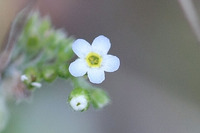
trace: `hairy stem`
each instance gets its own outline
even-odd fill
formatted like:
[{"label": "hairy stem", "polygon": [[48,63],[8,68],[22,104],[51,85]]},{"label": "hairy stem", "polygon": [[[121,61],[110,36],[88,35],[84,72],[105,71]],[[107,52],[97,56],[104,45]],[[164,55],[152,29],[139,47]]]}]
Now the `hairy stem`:
[{"label": "hairy stem", "polygon": [[14,47],[15,41],[16,41],[19,34],[22,31],[23,27],[23,26],[28,15],[32,8],[35,3],[36,0],[32,0],[26,7],[26,8],[21,11],[17,16],[17,18],[13,22],[10,28],[10,29],[7,42],[6,44],[5,42],[6,46],[4,50],[0,55],[0,81],[1,79],[1,75],[4,70],[9,63],[10,61],[11,53]]}]

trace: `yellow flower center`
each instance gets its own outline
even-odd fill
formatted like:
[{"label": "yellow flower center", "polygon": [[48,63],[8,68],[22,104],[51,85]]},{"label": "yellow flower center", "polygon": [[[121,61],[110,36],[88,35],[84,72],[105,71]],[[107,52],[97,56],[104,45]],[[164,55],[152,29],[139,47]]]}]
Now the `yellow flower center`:
[{"label": "yellow flower center", "polygon": [[99,54],[91,52],[91,53],[88,54],[86,58],[86,61],[89,67],[96,68],[97,68],[101,66],[102,58]]}]

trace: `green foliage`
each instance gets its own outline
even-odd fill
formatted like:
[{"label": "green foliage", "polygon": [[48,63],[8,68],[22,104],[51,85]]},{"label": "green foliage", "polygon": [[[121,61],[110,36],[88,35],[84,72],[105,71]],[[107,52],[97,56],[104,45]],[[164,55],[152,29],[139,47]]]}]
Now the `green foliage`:
[{"label": "green foliage", "polygon": [[[27,74],[27,69],[32,68],[36,69],[39,74],[41,79],[40,81],[43,81],[52,82],[57,78],[55,77],[59,76],[66,79],[69,77],[68,71],[63,69],[68,69],[67,67],[70,61],[74,55],[72,50],[71,45],[74,39],[71,37],[67,37],[67,36],[64,30],[58,29],[59,30],[54,29],[48,17],[41,18],[38,12],[34,12],[30,14],[30,15],[27,19],[27,21],[24,26],[24,29],[19,38],[17,42],[16,49],[18,50],[17,54],[20,55],[23,53],[23,59],[24,57],[23,66],[19,68],[22,69],[23,73]],[[32,79],[29,79],[29,83],[30,81]]]}]

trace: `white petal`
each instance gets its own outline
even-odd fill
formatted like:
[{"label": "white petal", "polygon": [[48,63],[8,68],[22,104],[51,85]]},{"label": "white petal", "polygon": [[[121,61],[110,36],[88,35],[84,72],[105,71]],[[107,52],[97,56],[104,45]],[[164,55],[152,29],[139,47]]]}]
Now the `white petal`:
[{"label": "white petal", "polygon": [[69,72],[75,77],[79,77],[84,75],[84,73],[85,75],[88,69],[87,65],[86,64],[85,60],[81,59],[78,59],[76,60],[70,64],[69,68]]},{"label": "white petal", "polygon": [[88,75],[90,82],[98,84],[102,83],[105,79],[105,74],[103,70],[104,69],[93,68],[88,70]]},{"label": "white petal", "polygon": [[21,75],[21,81],[29,80],[27,79],[29,78],[25,75]]},{"label": "white petal", "polygon": [[88,42],[83,39],[78,39],[72,44],[72,48],[76,55],[81,58],[85,58],[90,51],[91,53],[91,46]]},{"label": "white petal", "polygon": [[[86,108],[88,104],[88,103],[87,99],[83,96],[77,96],[79,97],[75,97],[71,99],[70,104],[72,108],[76,111],[80,111]],[[79,104],[79,105],[76,104],[80,103]]]},{"label": "white petal", "polygon": [[31,85],[35,87],[40,88],[42,87],[42,84],[37,82],[32,82]]},{"label": "white petal", "polygon": [[102,35],[99,35],[101,36],[96,37],[93,42],[92,45],[92,47],[93,51],[98,53],[102,55],[103,53],[103,55],[107,54],[111,46],[110,40],[106,37]]},{"label": "white petal", "polygon": [[103,57],[102,68],[104,71],[109,72],[113,72],[117,70],[118,70],[118,69],[120,65],[120,61],[118,57],[111,55],[107,55]]}]

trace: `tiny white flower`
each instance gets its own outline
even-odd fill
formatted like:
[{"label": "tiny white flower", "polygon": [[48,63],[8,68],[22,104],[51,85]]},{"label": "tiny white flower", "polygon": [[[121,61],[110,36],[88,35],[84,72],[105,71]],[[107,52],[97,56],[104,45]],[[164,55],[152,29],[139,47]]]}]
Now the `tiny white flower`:
[{"label": "tiny white flower", "polygon": [[32,82],[31,85],[35,87],[40,88],[42,87],[42,84],[38,82]]},{"label": "tiny white flower", "polygon": [[26,75],[25,75],[21,75],[21,80],[22,82],[29,79],[28,78]]},{"label": "tiny white flower", "polygon": [[120,61],[118,57],[111,55],[107,54],[111,46],[110,40],[106,37],[102,35],[101,35],[97,37],[96,37],[92,43],[92,45],[91,45],[86,41],[82,39],[78,39],[72,44],[72,48],[75,53],[79,58],[70,64],[69,69],[69,71],[73,76],[78,77],[85,75],[87,72],[90,82],[98,84],[103,82],[105,79],[105,72],[112,72],[116,71],[119,67],[120,65]]},{"label": "tiny white flower", "polygon": [[[42,86],[42,84],[38,82],[34,82],[30,83],[31,85],[37,88],[41,88]],[[26,75],[25,75],[21,75],[21,81],[23,82],[29,79],[28,78]]]},{"label": "tiny white flower", "polygon": [[81,111],[85,109],[86,107],[87,109],[88,103],[88,102],[86,98],[84,97],[86,96],[80,95],[82,96],[73,97],[70,102],[71,107],[76,111]]}]

